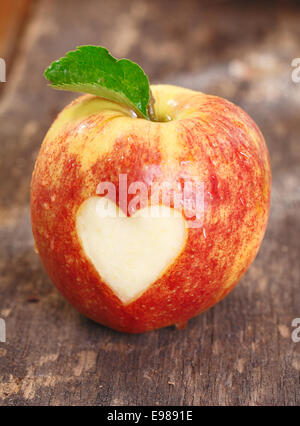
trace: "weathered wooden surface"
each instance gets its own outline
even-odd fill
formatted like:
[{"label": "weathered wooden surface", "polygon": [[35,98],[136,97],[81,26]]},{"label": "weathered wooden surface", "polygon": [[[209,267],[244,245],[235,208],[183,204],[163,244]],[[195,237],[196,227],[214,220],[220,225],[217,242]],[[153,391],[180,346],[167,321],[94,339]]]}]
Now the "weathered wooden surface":
[{"label": "weathered wooden surface", "polygon": [[[300,83],[296,84],[291,81],[291,60],[299,55],[299,32],[300,9],[286,2],[264,6],[250,2],[205,2],[176,0],[159,2],[111,0],[107,2],[70,0],[43,0],[36,3],[0,100],[0,272],[0,317],[5,318],[7,327],[7,343],[0,343],[0,405],[96,404],[105,405],[198,404],[245,405],[299,405],[300,345],[291,341],[291,320],[300,316],[300,237],[300,154],[299,133]],[[31,172],[43,135],[56,114],[74,95],[47,89],[42,73],[47,64],[78,44],[105,44],[117,57],[127,56],[140,63],[153,81],[176,83],[229,98],[244,107],[260,125],[269,146],[273,170],[273,190],[271,216],[266,236],[257,259],[239,285],[225,300],[206,313],[190,321],[184,332],[169,328],[143,335],[126,335],[109,330],[82,317],[62,298],[49,281],[33,248],[29,215],[29,187]]]},{"label": "weathered wooden surface", "polygon": [[28,14],[32,1],[33,0],[16,0],[12,1],[8,0],[2,0],[1,4],[0,21],[0,57],[5,59],[8,67],[9,67],[16,45],[17,40],[21,33],[23,28],[23,22]]}]

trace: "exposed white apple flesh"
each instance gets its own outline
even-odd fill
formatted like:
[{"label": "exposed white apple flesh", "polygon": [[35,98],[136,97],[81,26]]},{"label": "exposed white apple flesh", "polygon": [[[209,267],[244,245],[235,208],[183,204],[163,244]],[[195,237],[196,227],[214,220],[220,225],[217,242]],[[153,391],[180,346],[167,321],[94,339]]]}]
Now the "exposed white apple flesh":
[{"label": "exposed white apple flesh", "polygon": [[159,206],[159,217],[149,217],[147,209],[141,209],[129,218],[111,201],[103,197],[91,197],[82,204],[78,210],[76,227],[79,238],[85,253],[101,277],[123,303],[128,304],[139,296],[153,283],[159,278],[174,261],[184,247],[186,239],[186,222],[181,213],[165,206]]}]

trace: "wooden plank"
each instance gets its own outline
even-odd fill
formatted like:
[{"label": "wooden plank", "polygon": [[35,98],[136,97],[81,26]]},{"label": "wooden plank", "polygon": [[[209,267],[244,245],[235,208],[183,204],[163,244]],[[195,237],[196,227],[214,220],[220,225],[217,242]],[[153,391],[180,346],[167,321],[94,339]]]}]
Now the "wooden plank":
[{"label": "wooden plank", "polygon": [[24,20],[29,10],[31,4],[31,0],[1,0],[0,27],[0,57],[5,59],[8,67],[9,66],[12,58],[17,39],[21,31]]},{"label": "wooden plank", "polygon": [[[190,405],[299,405],[300,345],[291,341],[291,320],[300,316],[299,282],[300,230],[299,216],[300,148],[299,141],[300,125],[299,116],[300,86],[291,81],[290,59],[298,55],[298,26],[300,10],[292,5],[281,6],[231,2],[216,4],[211,2],[204,8],[200,2],[159,2],[111,0],[107,2],[70,0],[42,0],[37,6],[19,47],[19,54],[5,87],[0,108],[0,317],[6,319],[7,343],[0,343],[0,405],[117,405],[185,404]],[[214,308],[192,320],[184,331],[169,328],[142,335],[120,334],[93,323],[76,312],[53,287],[34,252],[30,226],[28,197],[31,172],[43,136],[56,114],[74,95],[48,89],[41,73],[47,64],[78,44],[105,44],[117,57],[127,56],[140,63],[153,81],[176,83],[229,98],[244,107],[260,125],[269,146],[273,170],[273,194],[271,214],[267,234],[257,259],[234,292]]]}]

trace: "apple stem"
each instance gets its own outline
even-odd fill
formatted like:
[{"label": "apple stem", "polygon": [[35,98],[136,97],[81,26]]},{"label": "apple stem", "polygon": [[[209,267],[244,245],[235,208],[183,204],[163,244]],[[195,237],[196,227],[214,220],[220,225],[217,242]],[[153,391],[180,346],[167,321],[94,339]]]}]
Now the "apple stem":
[{"label": "apple stem", "polygon": [[155,115],[154,109],[155,99],[151,90],[150,88],[150,97],[148,105],[147,104],[147,109],[148,115],[151,121],[157,121]]}]

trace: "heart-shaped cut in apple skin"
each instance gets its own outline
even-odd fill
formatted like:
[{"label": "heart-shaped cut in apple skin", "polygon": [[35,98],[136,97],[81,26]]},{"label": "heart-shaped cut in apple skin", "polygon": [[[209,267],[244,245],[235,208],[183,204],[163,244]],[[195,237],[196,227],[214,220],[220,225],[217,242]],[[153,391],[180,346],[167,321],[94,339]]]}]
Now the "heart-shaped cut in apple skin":
[{"label": "heart-shaped cut in apple skin", "polygon": [[165,206],[159,206],[158,217],[152,217],[150,209],[146,208],[138,210],[135,214],[129,217],[110,200],[103,197],[92,197],[83,202],[78,211],[76,221],[76,227],[78,236],[85,254],[94,266],[101,278],[111,289],[123,304],[127,305],[142,295],[173,263],[185,246],[187,235],[186,221],[180,212]]}]

